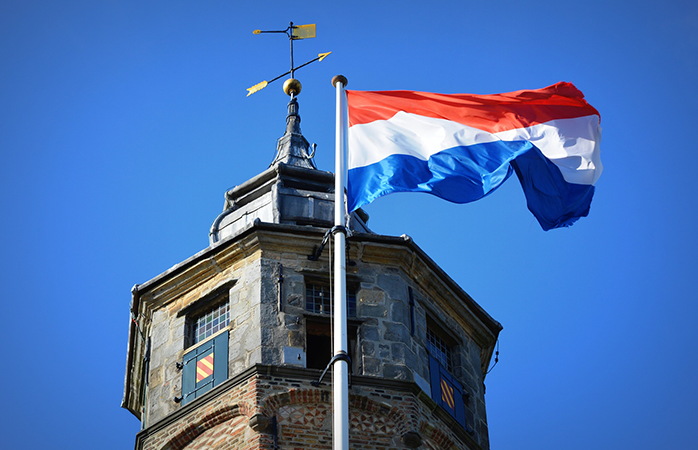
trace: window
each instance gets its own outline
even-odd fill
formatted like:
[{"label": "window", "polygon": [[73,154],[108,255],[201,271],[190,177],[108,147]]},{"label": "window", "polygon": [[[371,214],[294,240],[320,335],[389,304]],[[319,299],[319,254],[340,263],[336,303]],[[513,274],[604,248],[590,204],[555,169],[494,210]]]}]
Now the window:
[{"label": "window", "polygon": [[[186,338],[187,346],[196,346],[185,354],[182,363],[182,404],[195,399],[227,379],[228,373],[228,342],[229,334],[227,330],[221,333],[228,325],[230,320],[230,313],[227,295],[219,295],[211,298],[215,305],[195,315],[191,314],[187,318],[187,334]],[[211,336],[215,336],[208,340]]]},{"label": "window", "polygon": [[228,326],[230,319],[230,313],[228,300],[226,295],[223,302],[199,315],[188,319],[187,339],[189,346],[196,344],[202,341]]},{"label": "window", "polygon": [[453,358],[451,346],[447,344],[447,342],[431,327],[427,327],[427,349],[430,355],[435,359],[450,372],[453,372]]},{"label": "window", "polygon": [[[332,357],[331,323],[328,318],[308,315],[306,319],[306,367],[324,370]],[[332,306],[332,293],[329,285],[306,279],[305,310],[311,313],[330,316]],[[347,286],[347,316],[356,317],[357,309],[355,289]],[[357,324],[350,324],[348,328],[348,351],[351,358],[356,344]]]},{"label": "window", "polygon": [[[330,288],[328,285],[310,283],[306,283],[306,310],[310,312],[329,315],[331,310],[332,304]],[[356,317],[356,296],[353,290],[347,288],[347,315],[351,317]]]},{"label": "window", "polygon": [[465,408],[462,384],[453,376],[454,366],[454,355],[455,341],[439,326],[431,319],[427,317],[427,340],[426,345],[429,356],[430,379],[432,399],[445,410],[465,428]]},{"label": "window", "polygon": [[220,286],[212,292],[193,302],[178,313],[178,317],[185,316],[185,330],[184,346],[187,350],[182,361],[178,366],[182,371],[182,385],[181,396],[174,400],[185,404],[202,395],[223,382],[228,378],[228,356],[229,334],[227,327],[230,322],[229,290],[236,280],[232,280]]}]

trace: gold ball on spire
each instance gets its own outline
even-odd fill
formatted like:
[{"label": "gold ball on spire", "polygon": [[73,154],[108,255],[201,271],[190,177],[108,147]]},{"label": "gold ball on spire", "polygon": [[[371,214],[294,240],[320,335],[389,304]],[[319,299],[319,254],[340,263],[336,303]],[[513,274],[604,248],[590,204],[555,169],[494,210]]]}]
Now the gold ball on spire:
[{"label": "gold ball on spire", "polygon": [[301,91],[302,87],[300,81],[294,78],[290,78],[284,82],[283,86],[283,90],[288,96],[294,95],[298,95]]}]

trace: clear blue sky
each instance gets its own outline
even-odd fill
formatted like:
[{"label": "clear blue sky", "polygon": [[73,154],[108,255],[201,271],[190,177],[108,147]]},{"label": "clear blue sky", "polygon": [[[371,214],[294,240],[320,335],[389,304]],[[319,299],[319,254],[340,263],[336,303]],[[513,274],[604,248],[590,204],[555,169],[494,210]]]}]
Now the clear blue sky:
[{"label": "clear blue sky", "polygon": [[121,407],[131,289],[206,247],[209,226],[223,207],[223,191],[263,171],[273,159],[276,139],[284,133],[286,100],[279,81],[247,99],[245,88],[288,70],[288,41],[280,35],[252,35],[254,29],[284,29],[288,23],[317,23],[317,38],[295,44],[297,63],[331,50],[333,55],[296,73],[305,86],[299,98],[304,136],[318,144],[316,160],[320,168],[333,171],[334,93],[329,80],[340,72],[349,78],[349,88],[364,90],[408,89],[449,93],[494,93],[547,86],[561,80],[573,82],[602,114],[604,169],[589,216],[568,229],[543,232],[529,212],[515,177],[491,196],[470,205],[453,205],[422,193],[384,196],[366,208],[373,231],[390,235],[408,234],[502,325],[500,362],[487,378],[487,402],[492,450],[693,449],[698,438],[698,350],[696,274],[697,149],[698,5],[695,1],[453,1],[325,2],[238,1],[4,0],[0,5],[0,232],[4,359],[0,379],[4,391],[0,427],[4,448],[132,449],[139,422]]}]

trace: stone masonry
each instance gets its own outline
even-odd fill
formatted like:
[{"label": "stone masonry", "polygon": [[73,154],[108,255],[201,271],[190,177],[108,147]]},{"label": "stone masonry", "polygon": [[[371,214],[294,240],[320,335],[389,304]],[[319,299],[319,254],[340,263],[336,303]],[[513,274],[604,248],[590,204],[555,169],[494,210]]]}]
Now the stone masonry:
[{"label": "stone masonry", "polygon": [[[228,291],[230,309],[229,378],[235,378],[253,366],[292,367],[318,375],[315,370],[306,369],[298,361],[285,359],[289,349],[297,349],[296,354],[304,354],[307,348],[305,325],[317,315],[306,310],[303,299],[306,280],[327,277],[330,264],[326,253],[317,261],[307,260],[323,234],[308,227],[256,223],[236,238],[204,251],[137,289],[140,316],[151,320],[141,320],[151,343],[145,406],[140,415],[146,429],[184,408],[172,400],[181,394],[181,371],[176,367],[185,352],[184,317],[179,312],[222,287]],[[457,339],[454,373],[467,389],[466,415],[467,421],[466,434],[483,449],[488,447],[483,377],[490,356],[498,326],[409,239],[357,234],[350,241],[348,280],[357,286],[356,348],[352,368],[354,376],[363,376],[384,382],[397,381],[408,383],[420,392],[409,406],[412,410],[430,407],[424,401],[430,394],[426,337],[427,315],[438,321]],[[273,414],[280,421],[283,414],[299,415],[287,409]],[[362,396],[362,388],[354,383],[351,393]],[[423,438],[422,425],[415,426],[414,432]],[[413,292],[414,307],[410,311],[409,290]],[[482,323],[490,319],[490,327]]]}]

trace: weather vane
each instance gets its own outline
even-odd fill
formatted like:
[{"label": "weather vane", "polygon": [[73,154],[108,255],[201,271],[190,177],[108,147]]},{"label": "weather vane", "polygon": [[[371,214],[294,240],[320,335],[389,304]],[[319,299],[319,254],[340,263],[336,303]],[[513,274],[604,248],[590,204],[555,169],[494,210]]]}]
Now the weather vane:
[{"label": "weather vane", "polygon": [[313,38],[316,36],[316,25],[312,24],[295,26],[291,21],[289,26],[286,30],[270,31],[254,30],[253,34],[270,33],[284,33],[289,37],[290,45],[290,54],[291,66],[290,70],[276,77],[269,81],[263,81],[247,89],[248,96],[264,88],[270,83],[289,74],[292,76],[283,84],[283,89],[286,94],[290,96],[298,95],[301,90],[301,83],[294,76],[295,71],[313,62],[322,60],[332,52],[321,53],[315,58],[307,62],[296,67],[294,66],[293,45],[294,41],[302,39]]}]

